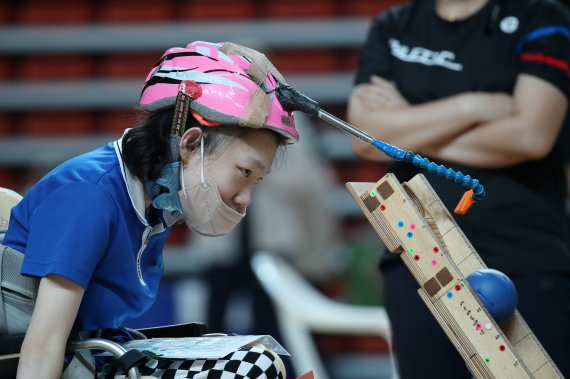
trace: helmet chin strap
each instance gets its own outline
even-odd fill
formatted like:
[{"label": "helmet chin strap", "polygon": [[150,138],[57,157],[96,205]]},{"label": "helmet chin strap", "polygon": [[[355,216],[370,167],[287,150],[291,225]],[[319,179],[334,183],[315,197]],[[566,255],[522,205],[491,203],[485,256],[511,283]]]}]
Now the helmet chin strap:
[{"label": "helmet chin strap", "polygon": [[151,198],[153,207],[157,209],[161,209],[171,213],[175,218],[182,219],[182,209],[178,195],[180,188],[180,176],[181,164],[179,155],[181,138],[184,133],[190,104],[192,100],[201,95],[201,88],[197,83],[190,81],[183,81],[179,86],[169,144],[169,163],[165,164],[158,178],[153,181],[146,181],[144,184],[147,191]]}]

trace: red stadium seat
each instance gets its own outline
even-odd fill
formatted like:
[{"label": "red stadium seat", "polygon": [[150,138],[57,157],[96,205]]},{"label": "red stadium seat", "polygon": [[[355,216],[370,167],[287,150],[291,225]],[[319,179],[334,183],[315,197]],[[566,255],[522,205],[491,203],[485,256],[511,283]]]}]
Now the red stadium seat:
[{"label": "red stadium seat", "polygon": [[329,17],[336,16],[338,12],[338,7],[335,1],[327,0],[310,1],[302,0],[290,0],[285,2],[279,1],[268,1],[259,4],[259,7],[263,9],[263,17],[270,18],[292,18],[321,17]]},{"label": "red stadium seat", "polygon": [[23,0],[16,2],[18,5],[14,9],[14,21],[19,23],[30,24],[61,24],[84,23],[92,20],[92,1],[88,0],[75,0],[71,1],[67,0]]},{"label": "red stadium seat", "polygon": [[18,179],[18,175],[19,170],[10,168],[0,168],[0,187],[7,188],[15,191],[21,193],[18,189],[21,185]]},{"label": "red stadium seat", "polygon": [[45,168],[39,169],[31,169],[27,167],[19,166],[15,166],[13,167],[0,167],[0,187],[6,188],[14,191],[22,195],[24,195],[30,187],[38,181],[45,172]]},{"label": "red stadium seat", "polygon": [[175,8],[176,17],[182,20],[214,20],[227,19],[232,20],[247,19],[256,17],[256,6],[255,1],[251,0],[236,1],[234,0],[227,0],[191,1],[179,1]]},{"label": "red stadium seat", "polygon": [[45,136],[66,135],[76,135],[89,134],[93,132],[93,118],[91,112],[75,111],[32,111],[21,114],[17,126],[17,132],[27,135],[41,135]]},{"label": "red stadium seat", "polygon": [[350,1],[343,2],[342,6],[344,15],[357,16],[374,16],[383,10],[393,6],[402,4],[407,1],[401,0],[380,0],[382,1],[374,0],[352,0]]},{"label": "red stadium seat", "polygon": [[13,10],[15,6],[12,2],[8,1],[2,1],[4,2],[0,2],[0,24],[7,24],[12,22],[13,20]]},{"label": "red stadium seat", "polygon": [[14,69],[14,77],[27,80],[44,80],[67,79],[81,79],[88,78],[92,73],[93,62],[89,56],[85,55],[64,54],[58,55],[34,55],[21,57]]},{"label": "red stadium seat", "polygon": [[128,77],[137,77],[141,79],[141,83],[160,57],[160,52],[156,52],[154,53],[135,53],[115,54],[103,56],[99,59],[97,66],[97,75],[99,76],[115,78]]},{"label": "red stadium seat", "polygon": [[8,80],[12,79],[13,72],[12,69],[12,58],[10,57],[3,56],[1,57],[0,58],[0,80]]},{"label": "red stadium seat", "polygon": [[3,137],[10,135],[12,133],[13,125],[13,116],[12,114],[4,113],[0,113],[0,138]]},{"label": "red stadium seat", "polygon": [[123,22],[158,22],[168,20],[173,18],[174,12],[169,1],[145,0],[108,0],[104,1],[98,1],[95,10],[95,20],[106,23]]},{"label": "red stadium seat", "polygon": [[336,51],[331,49],[287,49],[285,50],[273,50],[268,56],[274,65],[283,73],[298,72],[309,72],[313,73],[332,72],[338,69],[338,57]]},{"label": "red stadium seat", "polygon": [[135,126],[135,112],[131,109],[123,109],[119,110],[113,110],[102,112],[99,114],[95,123],[95,132],[102,134],[111,134],[119,138],[127,128],[131,128]]},{"label": "red stadium seat", "polygon": [[338,70],[346,72],[356,72],[360,55],[360,50],[358,47],[351,49],[344,49],[339,52],[340,56],[338,60],[339,64]]}]

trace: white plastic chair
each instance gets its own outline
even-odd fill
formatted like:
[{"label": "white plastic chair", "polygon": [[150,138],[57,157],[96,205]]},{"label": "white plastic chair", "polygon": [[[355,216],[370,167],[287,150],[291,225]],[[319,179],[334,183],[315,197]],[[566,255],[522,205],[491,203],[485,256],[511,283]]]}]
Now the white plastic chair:
[{"label": "white plastic chair", "polygon": [[[268,252],[256,252],[253,257],[251,263],[254,272],[264,289],[272,300],[276,310],[279,327],[288,350],[297,375],[313,370],[316,379],[328,379],[329,377],[312,338],[311,332],[319,332],[350,335],[378,335],[385,339],[391,347],[391,332],[389,320],[384,307],[378,306],[360,306],[341,303],[328,298],[315,289],[292,267],[284,260],[276,255]],[[392,367],[392,379],[397,379],[394,357],[390,353],[390,360]]]}]

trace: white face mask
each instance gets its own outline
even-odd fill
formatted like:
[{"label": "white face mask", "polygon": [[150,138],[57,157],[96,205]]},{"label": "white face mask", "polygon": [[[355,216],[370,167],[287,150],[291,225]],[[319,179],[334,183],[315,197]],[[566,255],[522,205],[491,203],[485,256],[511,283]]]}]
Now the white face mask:
[{"label": "white face mask", "polygon": [[245,211],[241,214],[224,203],[220,195],[215,182],[209,178],[204,176],[204,144],[202,136],[200,153],[201,159],[201,183],[197,184],[189,189],[185,189],[184,170],[182,166],[180,170],[182,188],[179,192],[179,196],[185,223],[188,228],[204,236],[219,236],[224,235],[232,231],[245,215]]}]

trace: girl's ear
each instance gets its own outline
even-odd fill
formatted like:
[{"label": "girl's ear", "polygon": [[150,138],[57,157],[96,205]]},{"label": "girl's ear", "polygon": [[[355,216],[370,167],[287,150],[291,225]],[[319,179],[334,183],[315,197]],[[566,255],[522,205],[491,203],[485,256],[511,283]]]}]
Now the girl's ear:
[{"label": "girl's ear", "polygon": [[191,152],[200,142],[202,135],[202,130],[198,127],[192,127],[185,132],[182,136],[180,142],[179,148],[180,152],[180,158],[183,163],[187,163],[190,158]]}]

